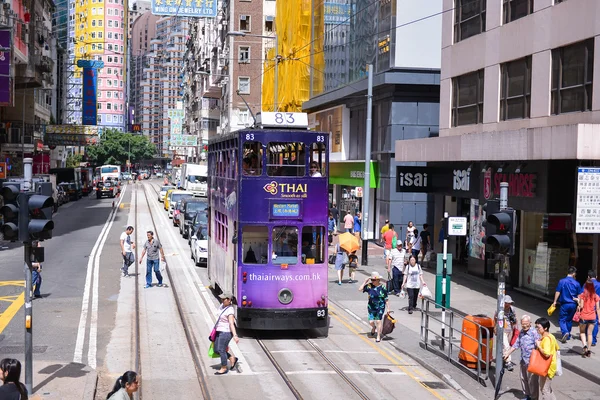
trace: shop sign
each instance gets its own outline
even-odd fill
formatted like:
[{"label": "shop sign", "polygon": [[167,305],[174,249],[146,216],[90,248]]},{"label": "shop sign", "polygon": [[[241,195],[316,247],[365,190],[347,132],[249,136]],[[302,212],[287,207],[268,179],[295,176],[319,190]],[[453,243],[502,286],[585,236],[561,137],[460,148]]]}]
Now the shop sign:
[{"label": "shop sign", "polygon": [[[329,183],[334,184],[355,187],[364,185],[365,173],[364,168],[365,166],[364,161],[356,162],[330,162],[329,167]],[[376,188],[378,184],[378,168],[376,162],[371,161],[370,166],[370,177],[369,188]]]},{"label": "shop sign", "polygon": [[410,191],[410,189],[415,189],[419,191],[424,190],[422,189],[429,190],[428,181],[428,172],[400,172],[397,177],[397,186],[400,190],[397,191]]},{"label": "shop sign", "polygon": [[6,179],[6,174],[7,176],[6,169],[6,164],[5,162],[1,162],[0,165],[0,179]]},{"label": "shop sign", "polygon": [[[500,196],[500,183],[505,182],[509,183],[509,197],[518,197],[531,198],[535,197],[536,191],[536,184],[537,174],[531,173],[496,173],[494,176],[494,196]],[[485,189],[485,182],[484,187]]]},{"label": "shop sign", "polygon": [[467,236],[467,217],[448,217],[448,236]]},{"label": "shop sign", "polygon": [[483,185],[484,197],[487,200],[491,199],[492,195],[491,180],[492,182],[492,172],[491,168],[487,168],[484,174],[484,181]]},{"label": "shop sign", "polygon": [[398,166],[396,172],[396,192],[439,193],[447,195],[464,197],[477,196],[478,186],[478,180],[474,180],[472,172],[467,163],[460,165],[437,166],[427,167],[412,167]]},{"label": "shop sign", "polygon": [[468,192],[470,189],[470,170],[467,169],[463,170],[455,169],[453,172],[453,190],[460,191],[464,191]]},{"label": "shop sign", "polygon": [[578,170],[577,192],[576,213],[576,233],[600,233],[600,168],[580,168]]}]

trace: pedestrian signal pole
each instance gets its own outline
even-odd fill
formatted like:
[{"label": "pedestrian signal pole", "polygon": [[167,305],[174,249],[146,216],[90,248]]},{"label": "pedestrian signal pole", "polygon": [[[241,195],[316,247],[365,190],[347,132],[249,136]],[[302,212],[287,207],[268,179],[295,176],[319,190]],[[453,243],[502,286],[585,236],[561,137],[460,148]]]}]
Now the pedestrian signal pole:
[{"label": "pedestrian signal pole", "polygon": [[[29,211],[28,200],[28,193],[21,193],[20,195],[19,232],[24,245],[24,262],[23,271],[25,278],[25,318],[24,322],[25,330],[24,335],[25,365],[25,384],[28,394],[33,395],[33,387],[32,383],[33,377],[33,359],[32,354],[33,344],[32,321],[32,304],[31,300],[32,292],[32,282],[31,241],[28,236]],[[33,160],[30,158],[24,158],[24,178],[26,185],[25,187],[27,192],[31,191],[32,185],[32,164]]]},{"label": "pedestrian signal pole", "polygon": [[372,64],[368,64],[367,110],[366,127],[366,137],[364,184],[363,190],[362,213],[362,219],[361,223],[362,233],[362,242],[361,265],[365,266],[368,265],[368,247],[370,215],[369,216],[370,196],[370,177],[371,155],[372,116],[373,82],[374,69]]},{"label": "pedestrian signal pole", "polygon": [[[447,258],[449,223],[449,216],[448,212],[444,212],[444,229],[443,252],[443,258],[442,281],[442,296],[441,300],[442,306],[442,320],[441,337],[442,335],[441,344],[441,349],[444,350],[445,346],[445,339],[446,313],[447,295],[446,291],[447,271]],[[450,341],[453,338],[449,338]]]},{"label": "pedestrian signal pole", "polygon": [[[497,277],[498,281],[497,302],[496,340],[496,374],[497,378],[503,364],[503,355],[504,323],[504,307],[505,285],[505,270],[508,266],[508,256],[503,252],[502,252],[497,262],[499,265]],[[505,211],[508,207],[508,192],[509,184],[506,182],[500,182],[500,211]],[[498,225],[495,230],[499,234],[503,232],[498,232]],[[490,216],[488,217],[492,217],[501,213]],[[488,242],[491,240],[488,237]]]}]

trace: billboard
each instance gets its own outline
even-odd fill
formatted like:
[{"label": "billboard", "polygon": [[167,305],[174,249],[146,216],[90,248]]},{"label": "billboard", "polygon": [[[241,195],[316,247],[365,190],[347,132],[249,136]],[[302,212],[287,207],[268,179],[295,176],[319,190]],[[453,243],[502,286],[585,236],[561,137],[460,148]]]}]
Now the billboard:
[{"label": "billboard", "polygon": [[171,135],[170,140],[170,146],[173,147],[184,147],[197,146],[198,144],[198,136],[192,135]]},{"label": "billboard", "polygon": [[157,15],[189,17],[196,17],[213,18],[217,16],[217,0],[151,0],[151,10],[152,14]]},{"label": "billboard", "polygon": [[348,4],[343,4],[328,2],[324,2],[324,24],[350,25],[350,21],[352,14],[352,5]]},{"label": "billboard", "polygon": [[83,68],[83,78],[82,101],[82,121],[83,125],[97,125],[97,87],[98,69],[103,67],[104,63],[101,61],[89,60],[77,60],[77,66]]},{"label": "billboard", "polygon": [[11,76],[11,57],[12,53],[11,48],[11,29],[0,30],[0,106],[13,106],[13,80]]},{"label": "billboard", "polygon": [[46,128],[46,137],[45,141],[46,145],[65,146],[65,145],[74,146],[84,146],[97,144],[99,136],[102,134],[102,128],[97,126],[83,125],[48,125]]}]

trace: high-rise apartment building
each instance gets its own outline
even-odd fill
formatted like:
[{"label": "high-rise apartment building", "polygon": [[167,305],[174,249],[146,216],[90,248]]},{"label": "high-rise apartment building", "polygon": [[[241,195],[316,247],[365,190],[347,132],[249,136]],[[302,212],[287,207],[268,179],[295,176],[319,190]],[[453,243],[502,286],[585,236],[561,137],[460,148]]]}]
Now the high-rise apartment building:
[{"label": "high-rise apartment building", "polygon": [[127,40],[127,4],[125,0],[75,0],[69,2],[69,30],[67,50],[68,54],[67,79],[66,77],[67,93],[65,123],[81,124],[82,118],[82,86],[81,69],[76,66],[78,60],[88,60],[92,59],[104,62],[104,68],[99,70],[97,91],[98,105],[98,112],[97,123],[105,127],[126,130],[126,86]]},{"label": "high-rise apartment building", "polygon": [[513,285],[545,295],[553,295],[558,279],[564,277],[567,265],[578,266],[578,277],[585,279],[588,268],[597,272],[600,225],[597,195],[599,175],[594,168],[582,171],[578,168],[600,167],[600,149],[597,138],[600,133],[600,86],[596,82],[600,74],[600,27],[597,23],[600,3],[593,0],[566,1],[550,0],[473,1],[461,0],[444,0],[443,27],[439,137],[396,141],[395,160],[405,162],[425,161],[431,171],[436,168],[436,184],[429,180],[430,192],[436,192],[436,217],[446,210],[452,215],[465,215],[470,221],[468,260],[469,272],[490,277],[494,276],[494,263],[486,255],[481,238],[485,233],[481,205],[498,197],[501,181],[509,184],[508,205],[516,210],[517,222],[515,254],[510,261],[510,280]]}]

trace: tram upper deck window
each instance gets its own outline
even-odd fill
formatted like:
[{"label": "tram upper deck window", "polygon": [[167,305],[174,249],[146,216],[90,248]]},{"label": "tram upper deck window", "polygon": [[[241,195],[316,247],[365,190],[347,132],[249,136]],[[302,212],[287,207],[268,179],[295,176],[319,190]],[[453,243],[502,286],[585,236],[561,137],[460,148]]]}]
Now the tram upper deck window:
[{"label": "tram upper deck window", "polygon": [[309,158],[309,175],[312,177],[319,177],[326,176],[326,147],[324,143],[312,143],[310,150]]},{"label": "tram upper deck window", "polygon": [[258,176],[262,174],[262,150],[260,142],[245,142],[243,151],[242,160],[242,168],[244,176]]},{"label": "tram upper deck window", "polygon": [[267,174],[270,176],[305,176],[306,164],[306,158],[305,147],[303,143],[293,142],[269,142],[267,150]]},{"label": "tram upper deck window", "polygon": [[277,265],[284,264],[293,265],[297,263],[298,245],[298,228],[287,226],[275,226],[272,231],[272,263]]},{"label": "tram upper deck window", "polygon": [[243,264],[267,264],[268,260],[268,243],[269,245],[268,228],[265,226],[259,226],[245,225],[242,230],[242,242],[243,246],[242,250]]}]

